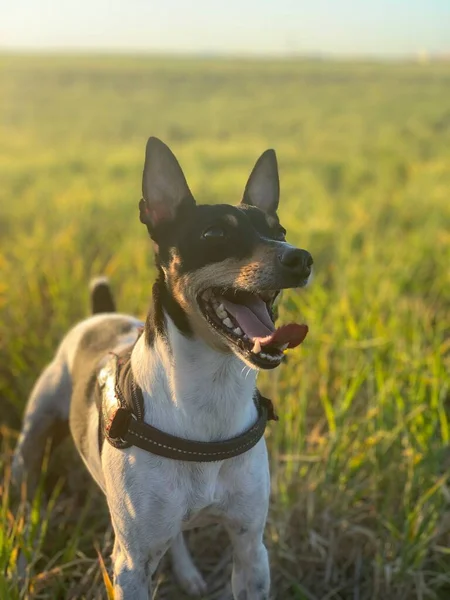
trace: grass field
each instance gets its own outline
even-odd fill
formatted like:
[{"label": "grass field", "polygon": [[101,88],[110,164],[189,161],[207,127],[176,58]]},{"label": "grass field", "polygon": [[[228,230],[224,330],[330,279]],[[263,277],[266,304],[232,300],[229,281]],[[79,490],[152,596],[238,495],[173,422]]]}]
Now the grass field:
[{"label": "grass field", "polygon": [[[273,62],[145,58],[0,57],[0,404],[2,427],[0,498],[0,599],[106,598],[97,550],[108,568],[111,536],[105,504],[67,444],[49,462],[45,484],[47,501],[38,498],[29,511],[9,487],[9,462],[28,392],[67,328],[88,313],[87,283],[100,272],[110,276],[121,310],[145,316],[153,273],[150,244],[137,214],[144,146],[148,135],[158,135],[175,150],[198,202],[238,202],[251,167],[264,148],[276,147],[280,165],[282,193],[280,213],[290,241],[312,251],[316,268],[315,282],[306,292],[286,294],[280,311],[283,321],[300,314],[311,328],[307,340],[276,373],[261,377],[261,386],[274,400],[281,419],[268,433],[273,479],[273,498],[266,540],[271,553],[274,599],[287,600],[448,598],[450,594],[450,456],[449,452],[450,364],[450,64],[364,64],[288,61]],[[230,574],[221,532],[215,530],[191,536],[195,554],[211,585],[210,599],[229,598],[222,586]],[[163,564],[155,598],[182,599]],[[30,561],[25,579],[17,580],[20,552]]]}]

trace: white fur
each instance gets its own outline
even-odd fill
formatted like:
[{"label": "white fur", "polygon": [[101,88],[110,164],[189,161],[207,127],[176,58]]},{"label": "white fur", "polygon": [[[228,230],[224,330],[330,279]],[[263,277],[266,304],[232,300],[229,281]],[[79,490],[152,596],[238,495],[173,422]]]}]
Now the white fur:
[{"label": "white fur", "polygon": [[[163,553],[171,546],[175,574],[186,590],[192,593],[204,593],[205,583],[192,562],[182,538],[182,531],[209,521],[222,522],[230,534],[234,556],[232,586],[235,599],[258,600],[267,599],[269,591],[269,569],[266,551],[262,539],[268,509],[270,481],[265,441],[261,439],[255,447],[241,456],[215,463],[188,463],[159,457],[133,446],[125,450],[116,449],[105,441],[100,461],[98,449],[98,416],[93,406],[88,416],[89,456],[86,462],[91,474],[106,494],[116,538],[113,556],[116,600],[148,600],[151,577]],[[167,316],[168,341],[158,336],[152,348],[146,345],[144,336],[140,337],[132,353],[133,374],[143,391],[146,421],[166,432],[197,441],[223,440],[238,435],[255,423],[257,413],[253,399],[255,390],[256,372],[250,369],[234,354],[216,352],[200,340],[184,338]],[[58,405],[57,414],[68,415],[70,399],[70,376],[77,347],[84,332],[104,319],[123,318],[123,315],[97,315],[83,322],[70,331],[58,350],[55,360],[60,372],[65,372],[65,394],[36,394],[32,410],[27,410],[27,418],[35,422],[45,411],[38,398],[47,397],[47,404]],[[117,340],[118,345],[134,342],[141,323],[129,316],[131,324],[135,326],[132,333]],[[26,434],[16,452],[16,462],[18,466],[24,445],[28,442]]]},{"label": "white fur", "polygon": [[[158,563],[158,552],[163,551],[178,537],[181,531],[195,525],[199,516],[222,522],[228,527],[234,547],[243,544],[246,550],[235,568],[233,587],[236,599],[244,596],[250,600],[267,597],[269,582],[266,552],[262,545],[262,535],[266,519],[269,496],[269,474],[265,443],[262,439],[251,451],[239,457],[215,463],[188,463],[161,458],[134,447],[121,452],[107,444],[102,455],[108,501],[119,546],[115,579],[119,597],[128,597],[128,588],[138,593],[134,582],[145,576],[144,561],[149,560],[149,571],[153,572]],[[254,371],[249,372],[238,358],[231,354],[221,354],[212,350],[200,340],[190,340],[181,335],[171,321],[167,319],[169,345],[159,337],[151,350],[146,346],[144,337],[140,337],[132,355],[132,367],[137,381],[143,390],[146,420],[166,432],[199,441],[219,440],[236,436],[251,426],[258,416],[253,400],[256,376]],[[202,589],[186,558],[183,546],[178,541],[179,565],[184,562],[184,570],[190,572],[191,587]],[[125,475],[123,486],[117,487],[117,473]],[[130,567],[135,574],[131,583]],[[145,591],[138,598],[147,598]]]}]

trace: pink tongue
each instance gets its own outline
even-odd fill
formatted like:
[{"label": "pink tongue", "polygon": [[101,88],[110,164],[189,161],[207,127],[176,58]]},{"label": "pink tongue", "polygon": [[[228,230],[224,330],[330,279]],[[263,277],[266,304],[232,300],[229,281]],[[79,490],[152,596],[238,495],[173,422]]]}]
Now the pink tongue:
[{"label": "pink tongue", "polygon": [[270,344],[283,345],[288,344],[288,348],[293,348],[299,345],[307,335],[308,329],[306,325],[293,323],[282,326],[276,329],[268,312],[267,307],[264,301],[254,295],[245,305],[232,302],[225,298],[221,298],[226,309],[235,319],[245,334],[253,341],[259,340],[262,347]]},{"label": "pink tongue", "polygon": [[287,348],[294,348],[301,344],[305,338],[308,332],[308,326],[305,324],[301,324],[291,323],[280,327],[271,335],[267,337],[258,339],[262,347],[274,344],[278,346],[288,344]]}]

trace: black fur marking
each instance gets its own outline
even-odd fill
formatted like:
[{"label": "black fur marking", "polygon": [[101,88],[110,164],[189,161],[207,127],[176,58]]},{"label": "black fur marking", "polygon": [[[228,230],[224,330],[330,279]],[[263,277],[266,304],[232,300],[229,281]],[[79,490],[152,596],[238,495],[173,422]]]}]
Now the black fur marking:
[{"label": "black fur marking", "polygon": [[91,292],[91,310],[92,314],[116,312],[116,307],[109,283],[104,280],[93,281]]},{"label": "black fur marking", "polygon": [[133,324],[126,318],[121,319],[115,317],[109,321],[106,320],[89,328],[84,334],[79,343],[75,359],[75,363],[79,355],[84,355],[84,361],[93,355],[95,356],[99,353],[103,353],[107,352],[113,348],[118,337],[128,334],[133,328]]},{"label": "black fur marking", "polygon": [[153,346],[155,339],[157,333],[164,335],[165,330],[164,315],[160,313],[162,312],[159,300],[159,287],[157,282],[153,284],[151,304],[145,323],[144,331],[144,335],[146,343],[149,347]]},{"label": "black fur marking", "polygon": [[[209,264],[218,263],[229,258],[240,260],[251,257],[257,246],[265,239],[279,240],[279,222],[274,216],[269,219],[260,209],[250,206],[243,205],[236,207],[229,205],[199,205],[182,212],[181,216],[168,223],[162,223],[158,229],[158,242],[157,265],[168,268],[175,254],[180,260],[180,274],[194,271]],[[222,228],[225,234],[223,238],[206,238],[202,236],[203,232],[213,226]]]},{"label": "black fur marking", "polygon": [[89,408],[96,399],[94,393],[97,374],[101,364],[109,358],[109,352],[115,349],[119,337],[128,333],[133,329],[133,325],[126,319],[119,319],[115,317],[110,320],[103,320],[86,331],[81,339],[76,353],[72,372],[73,384],[73,390],[69,422],[72,435],[75,443],[82,456],[86,456],[87,450],[87,418]]},{"label": "black fur marking", "polygon": [[165,284],[163,272],[160,269],[160,273],[156,282],[154,283],[152,293],[152,303],[151,308],[147,316],[144,328],[146,344],[151,347],[154,343],[157,334],[167,340],[165,313],[170,317],[176,326],[184,335],[189,336],[193,333],[186,314],[181,307],[176,301]]},{"label": "black fur marking", "polygon": [[[142,223],[146,225],[149,235],[154,241],[158,243],[159,239],[164,236],[164,232],[168,223],[173,222],[170,220],[162,220],[162,223],[155,225],[152,222],[150,216],[151,208],[145,199],[141,199],[139,202],[140,220]],[[192,196],[188,196],[182,200],[176,211],[176,218],[183,218],[183,215],[195,206],[195,201]]]}]

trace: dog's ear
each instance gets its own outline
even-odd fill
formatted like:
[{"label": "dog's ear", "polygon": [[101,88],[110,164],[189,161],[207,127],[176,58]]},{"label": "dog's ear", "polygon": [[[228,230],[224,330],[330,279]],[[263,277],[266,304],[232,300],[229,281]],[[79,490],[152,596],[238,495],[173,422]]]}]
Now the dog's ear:
[{"label": "dog's ear", "polygon": [[139,205],[141,222],[146,224],[151,235],[155,227],[174,218],[181,207],[195,206],[195,201],[189,188],[182,170],[175,156],[165,143],[154,137],[150,137],[147,142],[143,174],[142,191],[143,196]]},{"label": "dog's ear", "polygon": [[278,207],[280,191],[277,159],[274,149],[269,149],[262,154],[256,163],[251,173],[245,188],[242,203],[260,208],[266,213],[272,215],[276,213]]}]

